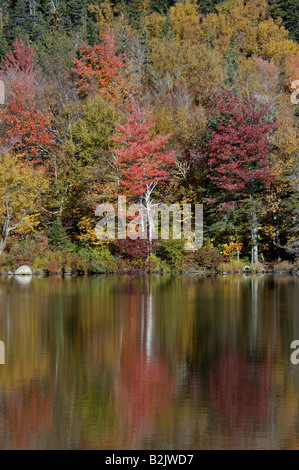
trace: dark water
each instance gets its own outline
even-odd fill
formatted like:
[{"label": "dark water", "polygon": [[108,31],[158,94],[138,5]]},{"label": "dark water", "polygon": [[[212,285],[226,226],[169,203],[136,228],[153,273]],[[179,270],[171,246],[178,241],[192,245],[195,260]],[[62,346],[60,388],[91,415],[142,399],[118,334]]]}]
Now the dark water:
[{"label": "dark water", "polygon": [[5,364],[0,365],[0,449],[193,449],[299,449],[299,367],[290,362],[290,343],[299,337],[299,279],[294,277],[173,277],[133,278],[100,276],[91,278],[47,278],[27,280],[0,279],[0,338],[5,344]]}]

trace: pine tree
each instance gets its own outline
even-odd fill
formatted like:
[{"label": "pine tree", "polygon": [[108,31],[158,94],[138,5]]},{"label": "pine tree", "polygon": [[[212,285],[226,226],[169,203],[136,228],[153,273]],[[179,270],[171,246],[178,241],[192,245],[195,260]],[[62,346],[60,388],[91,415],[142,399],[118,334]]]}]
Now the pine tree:
[{"label": "pine tree", "polygon": [[62,248],[66,245],[67,241],[66,233],[60,216],[58,216],[54,221],[50,227],[48,234],[49,240],[49,244],[52,245]]},{"label": "pine tree", "polygon": [[239,68],[239,58],[240,54],[237,45],[237,41],[235,31],[231,36],[228,49],[224,55],[225,61],[224,66],[225,74],[223,78],[223,82],[226,88],[235,93],[237,93],[238,89],[236,82],[236,78],[237,72]]},{"label": "pine tree", "polygon": [[299,9],[298,0],[272,0],[269,2],[273,5],[276,14],[282,18],[282,23],[291,34],[291,37],[299,42]]}]

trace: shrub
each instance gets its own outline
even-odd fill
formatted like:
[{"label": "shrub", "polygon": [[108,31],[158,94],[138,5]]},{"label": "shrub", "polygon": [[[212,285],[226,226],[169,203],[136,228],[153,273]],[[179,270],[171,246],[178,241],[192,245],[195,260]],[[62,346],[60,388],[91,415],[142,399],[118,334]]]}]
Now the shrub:
[{"label": "shrub", "polygon": [[225,260],[224,256],[220,254],[219,250],[211,244],[207,244],[209,245],[204,246],[198,250],[192,253],[192,258],[196,264],[200,267],[211,269],[216,269],[216,268],[219,264]]},{"label": "shrub", "polygon": [[237,261],[239,260],[232,260],[228,262],[223,262],[218,265],[216,269],[218,273],[219,272],[236,273],[237,273],[242,271],[246,265],[246,264],[243,260]]},{"label": "shrub", "polygon": [[148,240],[139,239],[133,240],[127,238],[123,240],[118,239],[113,241],[113,245],[116,257],[124,261],[120,264],[118,260],[118,265],[123,265],[126,272],[131,272],[148,271],[150,264],[150,255],[155,252],[156,246],[156,241],[153,241],[150,246]]},{"label": "shrub", "polygon": [[156,253],[160,259],[164,261],[171,267],[179,269],[183,268],[187,260],[188,256],[186,251],[184,247],[184,242],[181,240],[161,240],[158,245],[157,251]]},{"label": "shrub", "polygon": [[35,257],[42,257],[47,250],[48,238],[38,232],[30,237],[26,236],[22,239],[16,236],[12,236],[6,248],[5,252],[1,255],[0,262],[1,271],[5,272],[9,270],[13,271],[21,265],[25,264],[31,266],[34,271],[35,268],[34,263]]},{"label": "shrub", "polygon": [[291,271],[294,267],[293,263],[289,262],[291,261],[284,260],[282,261],[277,262],[274,264],[274,268],[277,269]]}]

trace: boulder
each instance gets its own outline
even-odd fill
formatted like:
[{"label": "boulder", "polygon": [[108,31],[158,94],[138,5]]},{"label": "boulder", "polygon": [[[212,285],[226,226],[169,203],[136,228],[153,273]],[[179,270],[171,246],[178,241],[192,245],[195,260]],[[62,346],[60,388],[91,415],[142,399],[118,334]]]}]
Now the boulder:
[{"label": "boulder", "polygon": [[30,267],[29,266],[24,265],[22,266],[18,267],[14,274],[17,275],[32,275],[32,271]]}]

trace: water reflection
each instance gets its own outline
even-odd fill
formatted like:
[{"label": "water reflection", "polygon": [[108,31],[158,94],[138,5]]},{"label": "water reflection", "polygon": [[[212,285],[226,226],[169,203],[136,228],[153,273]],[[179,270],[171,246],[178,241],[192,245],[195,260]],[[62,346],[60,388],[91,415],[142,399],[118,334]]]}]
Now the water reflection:
[{"label": "water reflection", "polygon": [[32,275],[15,275],[14,277],[17,283],[21,285],[26,286],[30,284],[32,280]]},{"label": "water reflection", "polygon": [[290,343],[299,337],[299,323],[297,308],[299,299],[298,278],[275,278],[264,276],[228,277],[156,277],[138,279],[100,276],[91,278],[32,278],[26,286],[20,284],[16,278],[3,278],[0,283],[0,339],[5,343],[5,365],[0,365],[0,449],[120,449],[297,448],[299,441],[298,424],[299,368],[290,363]]}]

